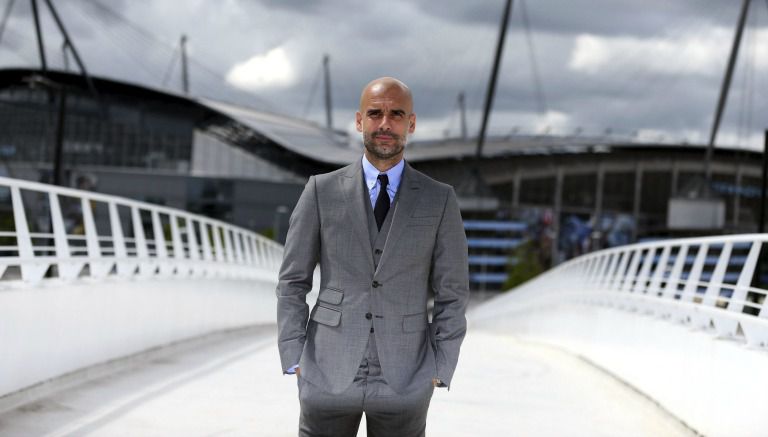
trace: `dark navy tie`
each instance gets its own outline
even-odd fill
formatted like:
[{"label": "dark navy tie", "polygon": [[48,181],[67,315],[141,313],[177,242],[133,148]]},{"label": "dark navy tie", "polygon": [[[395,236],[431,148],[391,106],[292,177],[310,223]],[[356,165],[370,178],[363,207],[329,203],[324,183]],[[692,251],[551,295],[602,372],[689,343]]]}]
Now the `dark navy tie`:
[{"label": "dark navy tie", "polygon": [[380,174],[378,177],[380,184],[378,196],[374,209],[374,214],[378,230],[380,230],[389,210],[390,204],[389,196],[387,192],[388,180],[388,176],[385,174]]}]

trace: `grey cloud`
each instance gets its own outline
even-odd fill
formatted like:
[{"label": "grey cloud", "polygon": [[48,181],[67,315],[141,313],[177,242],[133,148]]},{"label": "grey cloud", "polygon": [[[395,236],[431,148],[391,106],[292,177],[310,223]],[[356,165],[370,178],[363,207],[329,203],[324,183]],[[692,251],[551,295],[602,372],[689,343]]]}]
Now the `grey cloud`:
[{"label": "grey cloud", "polygon": [[[308,117],[321,123],[324,119],[321,82],[317,81],[323,53],[330,54],[336,127],[347,128],[354,114],[361,89],[372,77],[397,75],[413,89],[418,117],[430,126],[452,126],[456,119],[456,94],[466,92],[471,130],[477,127],[489,76],[503,0],[392,1],[385,3],[364,3],[350,0],[284,1],[280,0],[197,2],[186,10],[171,0],[108,2],[104,0],[61,0],[58,4],[92,73],[159,87],[181,33],[189,34],[191,53],[205,68],[194,62],[191,67],[192,92],[251,106],[271,108],[295,116],[302,116],[314,92]],[[735,23],[739,3],[716,0],[665,1],[593,0],[588,1],[528,0],[526,4],[534,39],[539,71],[548,109],[569,115],[572,125],[597,130],[632,131],[641,129],[706,131],[713,112],[722,73],[662,75],[628,61],[639,55],[628,52],[611,60],[611,70],[585,74],[567,68],[578,34],[666,38],[676,35],[696,35],[717,26],[731,28]],[[531,64],[517,0],[513,11],[494,109],[503,115],[492,119],[493,131],[509,131],[517,115],[528,122],[538,119]],[[222,78],[233,65],[276,47],[284,48],[297,73],[297,82],[289,88],[268,88],[252,94],[228,87]],[[744,70],[738,70],[733,95],[726,112],[727,129],[738,121],[744,95],[753,94],[752,120],[765,121],[768,105],[762,73],[757,71],[752,89],[739,92]],[[31,23],[24,11],[29,2],[16,2],[14,32],[28,36],[14,42],[27,58],[37,59]],[[100,1],[152,32],[162,43],[149,42],[107,12],[98,13],[93,2]],[[47,38],[51,54],[60,52],[56,38]],[[178,92],[178,65],[168,86]],[[668,62],[685,62],[684,53]]]},{"label": "grey cloud", "polygon": [[[642,2],[626,0],[601,0],[579,1],[545,0],[529,0],[523,5],[521,0],[513,1],[511,21],[510,28],[521,26],[523,7],[527,13],[532,29],[537,32],[548,32],[569,34],[587,32],[604,35],[627,34],[641,35],[658,34],[693,23],[704,25],[734,26],[739,7],[739,2],[723,2],[718,0],[692,1],[647,0]],[[445,0],[438,3],[427,0],[419,0],[415,2],[425,14],[436,16],[455,23],[472,23],[496,27],[500,25],[504,4],[503,0],[471,2],[463,0]]]}]

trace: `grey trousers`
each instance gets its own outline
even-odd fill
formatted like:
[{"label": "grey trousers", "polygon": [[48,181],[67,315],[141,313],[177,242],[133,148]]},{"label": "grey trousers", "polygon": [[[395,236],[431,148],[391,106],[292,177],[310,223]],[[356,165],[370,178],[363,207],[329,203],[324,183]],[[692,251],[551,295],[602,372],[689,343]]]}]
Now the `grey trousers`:
[{"label": "grey trousers", "polygon": [[423,386],[401,394],[395,393],[387,384],[382,375],[376,348],[374,335],[370,335],[367,350],[352,384],[344,393],[337,395],[330,394],[302,378],[298,378],[300,408],[299,437],[356,437],[363,412],[366,416],[367,432],[368,437],[419,437],[425,435],[427,412],[434,388],[429,380]]}]

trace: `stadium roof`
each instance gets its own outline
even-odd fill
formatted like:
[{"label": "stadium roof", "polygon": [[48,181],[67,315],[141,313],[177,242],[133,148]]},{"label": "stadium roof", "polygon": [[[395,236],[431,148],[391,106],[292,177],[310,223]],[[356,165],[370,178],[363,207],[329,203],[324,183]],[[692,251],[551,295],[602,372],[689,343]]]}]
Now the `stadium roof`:
[{"label": "stadium roof", "polygon": [[210,109],[221,113],[259,132],[270,139],[293,152],[323,163],[332,164],[348,164],[361,155],[360,151],[353,149],[335,139],[336,135],[333,131],[321,127],[311,122],[272,113],[265,112],[199,97],[196,101]]},{"label": "stadium roof", "polygon": [[[165,90],[154,89],[147,86],[94,77],[93,81],[100,94],[127,95],[138,98],[152,98],[201,110],[210,118],[211,114],[221,116],[249,129],[257,136],[266,138],[277,147],[284,149],[279,159],[292,159],[297,161],[312,162],[325,168],[342,166],[352,162],[360,156],[360,150],[342,141],[337,133],[312,122],[277,113],[260,110],[200,97],[192,97]],[[619,139],[610,137],[513,135],[513,136],[489,138],[484,148],[483,158],[494,158],[509,156],[579,154],[588,153],[607,153],[618,150],[643,148],[663,150],[704,150],[704,145],[645,143],[630,139]],[[406,149],[406,158],[413,162],[471,159],[476,154],[476,140],[470,138],[412,142]],[[41,74],[39,69],[0,69],[0,88],[22,84],[31,76]],[[82,75],[59,71],[48,71],[48,77],[61,84],[82,89],[84,93],[88,92],[87,84]],[[760,154],[753,150],[716,148],[718,154],[732,152]],[[249,152],[258,152],[257,149],[250,148]]]}]

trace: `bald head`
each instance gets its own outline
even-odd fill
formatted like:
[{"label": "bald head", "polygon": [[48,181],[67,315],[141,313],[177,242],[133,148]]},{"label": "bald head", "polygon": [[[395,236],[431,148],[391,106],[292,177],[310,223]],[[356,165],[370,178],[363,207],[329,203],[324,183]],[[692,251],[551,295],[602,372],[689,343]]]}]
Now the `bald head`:
[{"label": "bald head", "polygon": [[361,95],[359,110],[356,114],[356,129],[363,134],[364,152],[369,161],[381,171],[385,171],[398,163],[403,157],[408,135],[414,132],[416,124],[416,116],[413,112],[413,104],[411,92],[403,82],[391,77],[384,77],[371,81],[364,89]]},{"label": "bald head", "polygon": [[395,78],[391,77],[382,77],[369,82],[364,88],[360,98],[359,108],[362,112],[365,106],[371,98],[380,97],[389,94],[399,95],[403,103],[407,105],[408,112],[411,112],[413,107],[413,101],[411,92],[407,85]]}]

